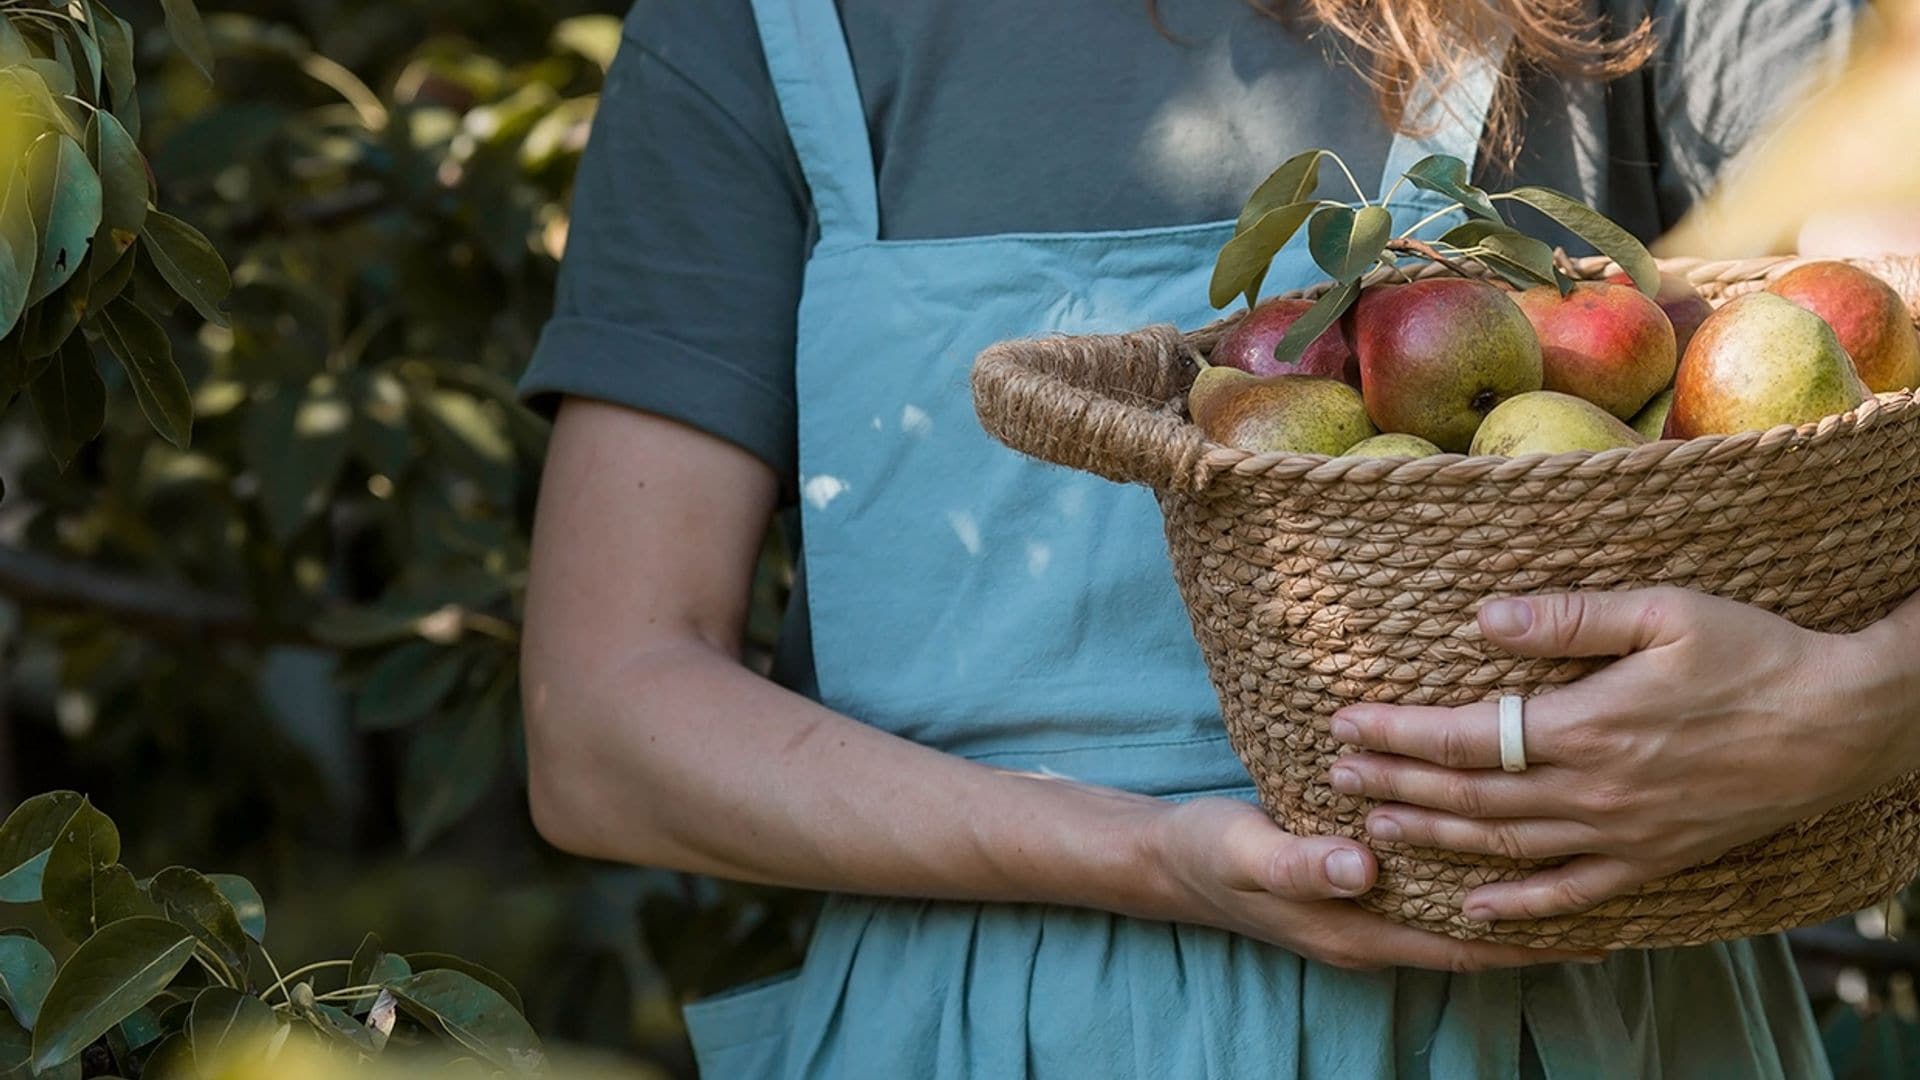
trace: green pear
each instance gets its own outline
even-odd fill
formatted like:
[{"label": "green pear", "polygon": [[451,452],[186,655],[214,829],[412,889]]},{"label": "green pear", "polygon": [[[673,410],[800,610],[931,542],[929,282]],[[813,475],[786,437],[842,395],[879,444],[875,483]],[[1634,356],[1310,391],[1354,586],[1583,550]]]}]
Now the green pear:
[{"label": "green pear", "polygon": [[1414,435],[1399,433],[1387,433],[1367,438],[1344,451],[1342,457],[1397,458],[1417,458],[1437,455],[1443,453],[1440,447],[1427,440]]},{"label": "green pear", "polygon": [[1340,380],[1318,376],[1283,375],[1261,378],[1233,368],[1207,367],[1196,378],[1188,396],[1190,414],[1209,440],[1256,453],[1293,453],[1335,455],[1377,432],[1369,420],[1360,392]]},{"label": "green pear", "polygon": [[1701,436],[1766,430],[1777,425],[1798,425],[1849,411],[1871,395],[1831,326],[1822,317],[1770,292],[1743,295],[1722,305],[1701,325],[1680,364],[1665,432],[1668,437],[1688,439]]},{"label": "green pear", "polygon": [[1542,390],[1519,394],[1502,402],[1490,412],[1473,437],[1470,452],[1474,455],[1515,457],[1530,454],[1554,454],[1572,451],[1595,451],[1639,445],[1645,441],[1633,429],[1607,411],[1583,399],[1559,392]]},{"label": "green pear", "polygon": [[1630,421],[1630,426],[1646,440],[1653,441],[1661,439],[1664,427],[1674,399],[1674,390],[1670,387],[1654,396]]}]

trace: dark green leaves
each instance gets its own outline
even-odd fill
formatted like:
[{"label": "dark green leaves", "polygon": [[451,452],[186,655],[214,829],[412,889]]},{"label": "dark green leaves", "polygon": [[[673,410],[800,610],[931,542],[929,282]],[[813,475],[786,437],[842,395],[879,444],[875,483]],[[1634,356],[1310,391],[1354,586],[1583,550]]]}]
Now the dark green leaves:
[{"label": "dark green leaves", "polygon": [[1257,289],[1275,255],[1280,251],[1321,204],[1317,202],[1297,202],[1267,212],[1225,244],[1217,258],[1209,289],[1209,298],[1214,308],[1224,308],[1237,297],[1245,295],[1250,305],[1257,300]]},{"label": "dark green leaves", "polygon": [[1236,225],[1236,234],[1245,232],[1271,211],[1293,204],[1310,201],[1318,185],[1319,166],[1328,151],[1316,149],[1295,156],[1284,163],[1259,185],[1243,206]]},{"label": "dark green leaves", "polygon": [[190,225],[157,209],[146,214],[142,234],[146,242],[146,250],[155,267],[170,286],[208,321],[220,326],[228,325],[227,318],[220,305],[231,290],[231,279],[226,266],[208,240]]},{"label": "dark green leaves", "polygon": [[100,337],[127,372],[140,407],[156,431],[177,447],[185,448],[190,441],[192,418],[191,398],[184,378],[172,360],[171,344],[163,329],[145,312],[124,298],[116,300],[99,314]]},{"label": "dark green leaves", "polygon": [[82,796],[68,790],[33,796],[17,806],[0,826],[0,902],[28,903],[40,900],[43,873],[49,851],[61,834],[64,827],[85,802]]},{"label": "dark green leaves", "polygon": [[438,969],[421,972],[393,984],[390,989],[403,1010],[417,1021],[435,1030],[501,1069],[522,1070],[538,1066],[543,1057],[538,1038],[515,1007],[493,989],[458,971]]},{"label": "dark green leaves", "polygon": [[1377,263],[1391,235],[1393,223],[1390,212],[1381,207],[1369,206],[1356,210],[1343,206],[1326,206],[1315,213],[1309,221],[1309,249],[1316,263],[1337,281],[1344,283],[1357,279]]},{"label": "dark green leaves", "polygon": [[206,79],[211,81],[213,68],[212,48],[205,29],[193,0],[161,0],[168,32],[175,44]]},{"label": "dark green leaves", "polygon": [[1632,234],[1600,213],[1557,191],[1542,187],[1529,186],[1515,189],[1502,196],[1532,206],[1570,231],[1619,264],[1642,293],[1651,298],[1659,288],[1659,271],[1653,256]]},{"label": "dark green leaves", "polygon": [[1285,366],[1297,365],[1306,349],[1340,318],[1358,296],[1361,289],[1360,281],[1355,279],[1339,285],[1316,300],[1312,307],[1289,326],[1286,333],[1275,349],[1276,361]]},{"label": "dark green leaves", "polygon": [[264,903],[260,894],[250,881],[240,875],[217,873],[206,875],[207,879],[213,883],[232,908],[245,935],[256,942],[263,942],[266,931],[266,913]]},{"label": "dark green leaves", "polygon": [[81,145],[62,133],[49,133],[38,138],[29,152],[26,164],[29,209],[41,243],[28,294],[28,303],[38,303],[72,278],[84,260],[102,215],[102,187]]},{"label": "dark green leaves", "polygon": [[249,466],[260,479],[258,500],[272,534],[283,541],[291,538],[323,505],[347,457],[350,442],[352,409],[330,375],[314,379],[303,394],[290,386],[282,386],[273,397],[255,403],[246,420],[244,451]]},{"label": "dark green leaves", "polygon": [[505,748],[505,721],[496,705],[485,703],[469,712],[441,714],[421,726],[410,746],[400,782],[399,799],[401,815],[409,850],[421,851],[435,836],[467,813],[491,787]]},{"label": "dark green leaves", "polygon": [[231,971],[237,974],[245,971],[247,963],[247,938],[231,905],[213,882],[196,871],[182,867],[172,867],[157,873],[148,886],[148,893],[167,918],[190,931]]},{"label": "dark green leaves", "polygon": [[487,986],[510,1003],[516,1011],[524,1013],[524,1004],[520,993],[506,978],[479,964],[449,954],[433,952],[416,952],[407,955],[406,962],[416,972],[447,970],[459,972]]},{"label": "dark green leaves", "polygon": [[146,222],[149,195],[146,168],[143,157],[125,127],[109,113],[102,111],[94,114],[86,130],[88,153],[97,168],[103,193],[100,226],[94,241],[94,259],[110,262],[118,259],[132,247]]},{"label": "dark green leaves", "polygon": [[438,706],[457,685],[467,669],[470,657],[460,650],[423,641],[401,644],[384,654],[368,673],[356,698],[357,722],[363,729],[378,730],[398,727],[419,719]]},{"label": "dark green leaves", "polygon": [[21,1027],[30,1030],[35,1026],[41,1006],[55,973],[56,966],[52,955],[32,938],[0,935],[0,999],[11,1012]]},{"label": "dark green leaves", "polygon": [[99,375],[92,349],[80,335],[69,336],[54,359],[28,387],[28,395],[48,451],[63,472],[80,448],[100,432],[105,419],[106,389]]},{"label": "dark green leaves", "polygon": [[1461,204],[1474,215],[1495,222],[1500,222],[1499,214],[1485,191],[1471,184],[1466,163],[1457,158],[1444,155],[1433,155],[1421,160],[1405,172],[1404,176],[1417,187],[1440,194]]},{"label": "dark green leaves", "polygon": [[125,885],[132,886],[131,874],[117,864],[121,843],[112,819],[91,805],[84,803],[68,820],[49,851],[42,883],[42,900],[48,915],[69,939],[82,942],[114,917],[114,911],[101,911],[101,903],[117,904],[125,899],[114,871],[127,875]]},{"label": "dark green leaves", "polygon": [[190,932],[160,918],[134,917],[110,923],[76,949],[48,990],[33,1036],[33,1065],[42,1071],[64,1063],[164,989],[187,962],[195,945]]},{"label": "dark green leaves", "polygon": [[1553,251],[1543,242],[1527,236],[1505,224],[1476,220],[1455,227],[1441,237],[1441,243],[1462,249],[1520,289],[1558,284],[1561,277],[1555,267]]},{"label": "dark green leaves", "polygon": [[280,1025],[272,1009],[258,998],[222,986],[206,988],[194,999],[186,1028],[196,1061],[215,1069],[239,1056],[260,1053],[268,1040]]}]

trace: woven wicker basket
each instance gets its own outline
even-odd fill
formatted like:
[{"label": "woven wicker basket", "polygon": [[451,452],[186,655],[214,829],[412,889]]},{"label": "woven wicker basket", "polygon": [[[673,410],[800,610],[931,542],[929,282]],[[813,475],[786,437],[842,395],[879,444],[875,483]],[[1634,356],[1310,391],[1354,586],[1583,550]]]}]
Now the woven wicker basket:
[{"label": "woven wicker basket", "polygon": [[[1253,454],[1209,442],[1184,418],[1182,397],[1196,366],[1233,319],[1185,335],[1165,326],[1117,336],[1062,337],[1001,343],[981,355],[972,373],[976,408],[987,431],[1012,447],[1041,459],[1155,489],[1164,514],[1172,566],[1220,699],[1226,727],[1270,814],[1291,832],[1364,838],[1365,800],[1336,794],[1320,780],[1337,752],[1327,724],[1336,708],[1359,701],[1452,705],[1548,688],[1590,674],[1602,661],[1526,660],[1485,646],[1474,620],[1488,598],[1553,590],[1613,590],[1666,582],[1755,604],[1810,628],[1840,632],[1868,626],[1920,586],[1920,411],[1911,392],[1885,394],[1850,413],[1799,427],[1599,452],[1505,459],[1447,455],[1409,461]],[[1587,948],[1673,946],[1749,936],[1828,919],[1881,902],[1920,873],[1920,774],[1578,916],[1485,926],[1462,919],[1459,902],[1471,886],[1521,876],[1534,864],[1375,842],[1380,881],[1361,903],[1404,923],[1464,938]],[[1730,263],[1666,262],[1715,302],[1754,290],[1799,263],[1772,259]],[[1861,261],[1920,309],[1920,260]],[[1575,277],[1596,278],[1610,266],[1594,258],[1568,264]]]}]

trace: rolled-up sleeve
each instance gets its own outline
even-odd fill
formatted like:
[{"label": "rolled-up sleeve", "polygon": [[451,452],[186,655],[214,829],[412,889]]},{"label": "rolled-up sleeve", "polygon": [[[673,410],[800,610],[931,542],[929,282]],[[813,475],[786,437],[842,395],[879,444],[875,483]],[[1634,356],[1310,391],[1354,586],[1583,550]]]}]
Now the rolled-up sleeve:
[{"label": "rolled-up sleeve", "polygon": [[781,124],[751,21],[714,18],[710,0],[641,0],[630,13],[576,181],[567,245],[551,320],[544,328],[519,390],[533,407],[550,413],[562,396],[591,397],[672,418],[740,446],[790,478],[796,457],[793,365],[796,312],[811,222],[802,178]]}]

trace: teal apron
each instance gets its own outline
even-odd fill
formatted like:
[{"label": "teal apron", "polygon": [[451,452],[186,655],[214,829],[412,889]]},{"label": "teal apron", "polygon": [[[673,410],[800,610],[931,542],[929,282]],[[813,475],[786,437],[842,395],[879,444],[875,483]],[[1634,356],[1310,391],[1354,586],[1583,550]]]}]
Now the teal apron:
[{"label": "teal apron", "polygon": [[[834,0],[755,0],[754,8],[774,85],[811,193],[819,230],[799,306],[796,380],[803,552],[820,697],[836,711],[925,745],[981,762],[1177,799],[1212,794],[1251,798],[1169,571],[1159,513],[1149,493],[1024,459],[988,439],[971,410],[969,363],[989,343],[1020,335],[1121,331],[1159,322],[1208,322],[1207,277],[1232,222],[1120,232],[881,241],[873,153]],[[1818,1059],[1806,1008],[1779,944],[1695,949],[1684,958],[1625,955],[1605,966],[1459,976],[1419,971],[1348,973],[1221,931],[1052,907],[834,897],[828,904],[801,972],[689,1007],[687,1017],[703,1073],[710,1078],[1226,1078],[1512,1077],[1522,1072],[1522,1015],[1551,1077],[1656,1075],[1688,1052],[1679,1041],[1713,1042],[1744,1076],[1810,1076]],[[1428,152],[1474,160],[1492,80],[1482,77],[1457,93],[1451,121],[1427,139],[1396,139],[1381,186]],[[1322,276],[1298,249],[1283,253],[1266,280],[1273,293]],[[1392,209],[1402,228],[1444,204],[1403,184]],[[1664,1031],[1678,1007],[1708,1029]],[[1685,977],[1663,985],[1657,971],[1684,967]],[[1705,995],[1709,1009],[1667,1000]]]}]

